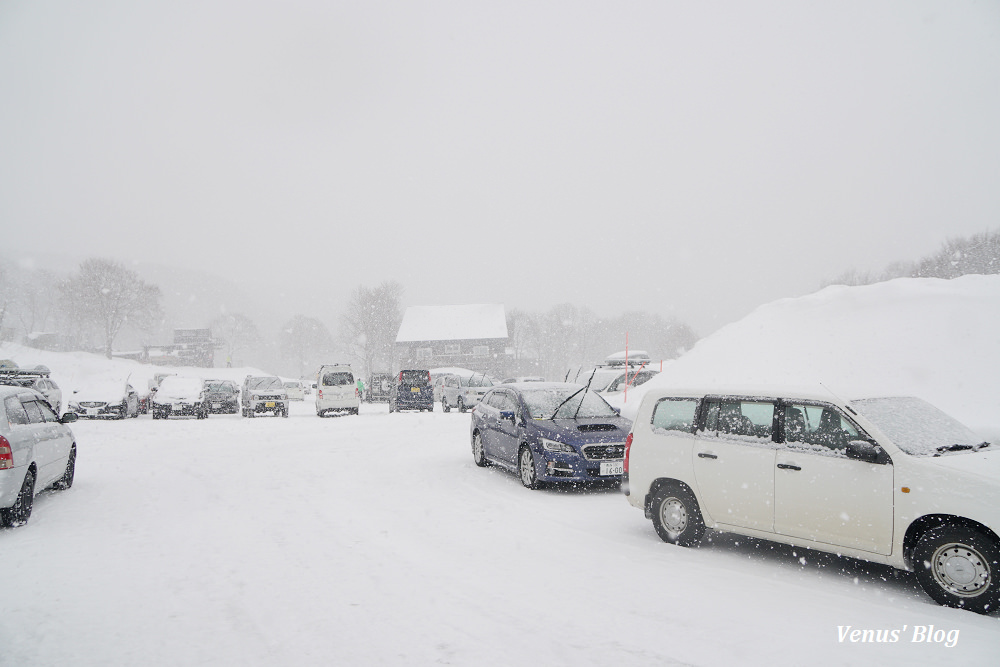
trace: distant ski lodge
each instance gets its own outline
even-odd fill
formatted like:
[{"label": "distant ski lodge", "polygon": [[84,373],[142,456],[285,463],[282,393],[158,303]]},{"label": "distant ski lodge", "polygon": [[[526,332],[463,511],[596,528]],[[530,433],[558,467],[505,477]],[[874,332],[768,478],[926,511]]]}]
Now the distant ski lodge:
[{"label": "distant ski lodge", "polygon": [[396,358],[400,369],[426,369],[454,366],[482,372],[498,373],[507,365],[506,352],[508,333],[505,310],[503,304],[477,304],[444,306],[417,306],[406,308],[396,339]]}]

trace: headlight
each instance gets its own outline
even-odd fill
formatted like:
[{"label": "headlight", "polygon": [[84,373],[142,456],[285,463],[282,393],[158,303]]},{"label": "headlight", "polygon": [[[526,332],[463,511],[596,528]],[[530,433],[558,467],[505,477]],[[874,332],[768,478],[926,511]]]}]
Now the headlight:
[{"label": "headlight", "polygon": [[576,453],[576,451],[574,447],[568,444],[543,438],[539,438],[540,441],[544,449],[555,452]]}]

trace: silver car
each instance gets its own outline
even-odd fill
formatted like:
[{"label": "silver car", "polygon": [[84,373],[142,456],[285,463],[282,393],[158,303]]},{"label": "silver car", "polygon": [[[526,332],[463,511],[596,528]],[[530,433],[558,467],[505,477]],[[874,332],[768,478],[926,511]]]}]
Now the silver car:
[{"label": "silver car", "polygon": [[66,489],[73,485],[75,470],[76,448],[74,435],[66,424],[77,420],[76,413],[67,413],[60,419],[51,408],[45,398],[36,391],[19,387],[0,386],[0,526],[6,527],[21,526],[29,520],[35,493],[46,488]]}]

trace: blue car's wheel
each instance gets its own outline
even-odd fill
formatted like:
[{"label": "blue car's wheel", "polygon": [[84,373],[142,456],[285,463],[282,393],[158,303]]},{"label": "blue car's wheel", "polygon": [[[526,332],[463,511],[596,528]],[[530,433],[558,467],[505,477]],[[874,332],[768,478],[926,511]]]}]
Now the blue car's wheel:
[{"label": "blue car's wheel", "polygon": [[542,484],[538,479],[532,452],[528,446],[523,445],[518,456],[518,473],[523,486],[530,489],[536,489],[541,488]]},{"label": "blue car's wheel", "polygon": [[472,451],[475,464],[480,467],[486,467],[488,464],[488,460],[486,459],[485,452],[480,433],[476,432],[473,437],[472,442]]}]

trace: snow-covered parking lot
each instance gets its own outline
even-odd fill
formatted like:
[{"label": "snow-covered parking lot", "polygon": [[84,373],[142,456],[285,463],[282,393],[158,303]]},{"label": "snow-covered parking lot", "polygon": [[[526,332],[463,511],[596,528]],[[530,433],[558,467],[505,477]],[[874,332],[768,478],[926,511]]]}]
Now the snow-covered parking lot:
[{"label": "snow-covered parking lot", "polygon": [[[309,402],[294,403],[290,419],[213,416],[208,420],[81,422],[73,426],[80,450],[74,488],[40,494],[28,526],[0,532],[0,665],[205,665],[376,664],[545,665],[925,664],[994,665],[1000,657],[1000,618],[939,607],[922,593],[913,577],[879,566],[724,535],[695,550],[669,546],[659,541],[648,522],[614,490],[527,491],[510,473],[474,467],[468,443],[468,414],[389,414],[385,405],[363,406],[361,416],[318,419]],[[851,631],[876,630],[896,643],[851,642]],[[912,641],[924,627],[955,644]]]}]

